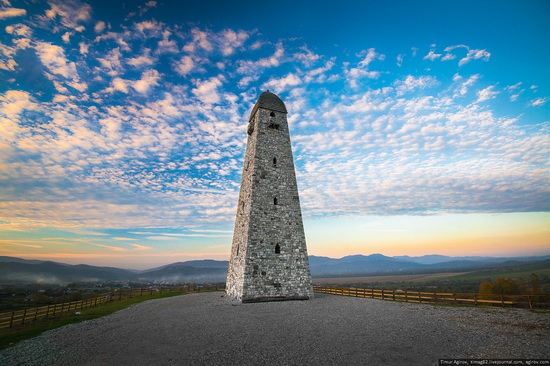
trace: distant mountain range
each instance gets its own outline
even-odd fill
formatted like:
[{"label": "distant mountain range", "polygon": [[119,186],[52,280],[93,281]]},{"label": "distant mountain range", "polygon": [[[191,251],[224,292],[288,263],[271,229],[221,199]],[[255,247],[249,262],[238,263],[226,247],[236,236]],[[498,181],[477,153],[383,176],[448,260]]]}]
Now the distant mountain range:
[{"label": "distant mountain range", "polygon": [[[216,283],[225,281],[229,261],[198,260],[175,263],[142,271],[85,265],[72,265],[50,261],[30,260],[12,257],[0,256],[0,285],[37,283],[48,284],[65,284],[73,282],[89,282],[130,281],[147,283]],[[337,259],[327,257],[309,256],[312,277],[344,277],[389,274],[410,274],[444,272],[459,272],[509,267],[544,262],[550,267],[550,256],[497,258],[493,257],[451,257],[439,255],[429,255],[417,257],[402,256],[390,257],[379,254],[366,255],[353,255]]]}]

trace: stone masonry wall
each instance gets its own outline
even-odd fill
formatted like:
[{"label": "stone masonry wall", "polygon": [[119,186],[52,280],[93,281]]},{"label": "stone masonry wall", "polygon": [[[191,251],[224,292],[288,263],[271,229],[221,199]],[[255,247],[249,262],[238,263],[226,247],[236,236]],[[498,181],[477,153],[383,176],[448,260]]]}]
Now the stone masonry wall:
[{"label": "stone masonry wall", "polygon": [[246,152],[229,268],[226,287],[227,294],[238,301],[247,302],[298,299],[308,299],[313,297],[309,265],[289,133],[286,113],[258,108],[249,125],[249,134]]}]

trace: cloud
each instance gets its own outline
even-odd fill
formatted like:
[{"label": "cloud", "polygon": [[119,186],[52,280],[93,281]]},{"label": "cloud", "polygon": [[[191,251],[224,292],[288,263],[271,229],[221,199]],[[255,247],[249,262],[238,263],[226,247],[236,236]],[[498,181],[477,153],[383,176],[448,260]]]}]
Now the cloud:
[{"label": "cloud", "polygon": [[179,49],[177,44],[178,43],[173,40],[169,38],[172,34],[171,30],[165,29],[162,33],[163,39],[158,42],[158,46],[155,52],[155,53],[159,54],[174,53],[178,53]]},{"label": "cloud", "polygon": [[478,103],[486,101],[492,99],[494,99],[499,92],[494,91],[494,86],[490,86],[477,92],[477,94],[478,98],[476,102]]},{"label": "cloud", "polygon": [[290,87],[297,86],[301,84],[301,80],[296,74],[290,73],[285,76],[281,78],[272,78],[262,85],[262,90],[266,90],[268,89],[276,93],[280,93],[286,90]]},{"label": "cloud", "polygon": [[192,89],[192,93],[203,103],[208,104],[215,104],[220,102],[220,96],[218,92],[218,88],[223,84],[224,77],[220,75],[221,76],[210,78],[206,80],[200,80],[196,81],[196,87]]},{"label": "cloud", "polygon": [[515,84],[505,87],[504,89],[510,94],[509,99],[510,101],[515,102],[519,97],[525,90],[521,87],[522,84],[523,83],[519,82]]},{"label": "cloud", "polygon": [[118,252],[126,251],[126,249],[124,248],[118,247],[102,244],[93,244],[94,246],[103,248]]},{"label": "cloud", "polygon": [[163,26],[163,24],[154,20],[145,20],[134,24],[135,29],[139,32],[142,36],[151,38],[153,37],[157,37],[162,34]]},{"label": "cloud", "polygon": [[227,30],[222,31],[221,35],[222,39],[222,53],[224,56],[228,56],[234,53],[236,49],[242,46],[249,37],[249,35],[247,32],[240,30],[236,32],[230,29],[225,29]]},{"label": "cloud", "polygon": [[174,66],[175,71],[182,76],[185,76],[190,73],[193,69],[195,65],[195,64],[192,57],[188,56],[183,56]]},{"label": "cloud", "polygon": [[441,54],[437,54],[435,53],[435,49],[431,49],[427,55],[423,57],[424,60],[428,60],[433,61],[441,57],[443,55]]},{"label": "cloud", "polygon": [[248,87],[249,84],[258,80],[258,77],[246,76],[245,75],[237,84],[240,89]]},{"label": "cloud", "polygon": [[90,45],[83,42],[80,42],[79,45],[79,52],[83,55],[87,54],[89,50],[89,47]]},{"label": "cloud", "polygon": [[11,8],[0,8],[0,20],[6,19],[14,17],[26,16],[26,12],[27,13],[25,9]]},{"label": "cloud", "polygon": [[108,75],[112,76],[116,76],[123,72],[122,61],[121,63],[122,55],[118,46],[107,53],[104,58],[99,57],[97,60],[103,68],[104,68]]},{"label": "cloud", "polygon": [[402,54],[399,54],[396,58],[396,63],[398,67],[401,67],[403,63],[404,57],[406,55]]},{"label": "cloud", "polygon": [[128,92],[129,81],[116,77],[118,78],[114,78],[111,82],[111,86],[105,90],[106,92],[111,93],[115,91],[118,91],[127,94]]},{"label": "cloud", "polygon": [[529,104],[529,106],[535,107],[539,107],[544,105],[549,99],[548,97],[543,97],[545,98],[538,98],[534,100],[532,100]]},{"label": "cloud", "polygon": [[5,30],[8,34],[17,35],[15,36],[30,37],[32,34],[32,29],[26,25],[22,24],[13,24],[15,25],[10,25],[6,26]]},{"label": "cloud", "polygon": [[469,46],[462,44],[447,47],[444,49],[445,55],[435,54],[434,49],[433,49],[423,58],[433,61],[438,58],[441,58],[441,61],[448,61],[456,59],[458,56],[454,54],[455,50],[466,50],[466,55],[459,60],[458,65],[460,67],[469,62],[475,60],[481,59],[484,61],[489,61],[491,54],[487,50],[483,49],[471,49]]},{"label": "cloud", "polygon": [[490,58],[491,54],[485,50],[469,49],[467,54],[464,58],[460,59],[458,65],[461,66],[473,60],[482,59],[487,62]]},{"label": "cloud", "polygon": [[47,69],[47,70],[53,74],[62,76],[68,79],[78,79],[78,75],[76,69],[76,64],[73,62],[69,62],[66,57],[63,48],[53,44],[44,42],[38,42],[35,48],[42,63]]},{"label": "cloud", "polygon": [[358,66],[362,68],[367,68],[371,62],[375,61],[376,60],[383,60],[385,59],[385,55],[376,52],[374,48],[370,48],[366,53],[366,54],[365,58],[358,63]]},{"label": "cloud", "polygon": [[[147,228],[149,239],[127,242],[110,238],[91,240],[87,245],[99,243],[125,254],[149,248],[147,240],[179,239],[159,234],[162,227],[230,227],[236,212],[246,140],[246,120],[260,91],[267,88],[279,94],[287,105],[302,207],[306,216],[458,212],[538,211],[547,209],[547,160],[550,143],[542,122],[522,114],[526,103],[511,106],[508,118],[494,108],[494,103],[483,103],[503,93],[511,98],[525,88],[532,106],[544,109],[548,98],[540,98],[526,86],[482,85],[483,75],[461,69],[460,74],[433,74],[427,70],[396,73],[395,65],[384,64],[385,56],[372,48],[351,56],[341,52],[329,55],[312,52],[300,38],[272,43],[254,30],[225,29],[217,32],[196,26],[170,25],[144,17],[109,29],[108,20],[92,41],[97,19],[76,22],[91,28],[81,33],[65,28],[58,13],[47,24],[55,33],[35,29],[36,25],[9,25],[6,30],[14,42],[0,47],[7,79],[17,80],[17,66],[10,62],[21,47],[33,47],[53,91],[24,89],[15,82],[0,95],[0,177],[4,199],[0,200],[0,227],[27,231],[31,228]],[[470,58],[461,65],[486,57],[460,44],[447,49],[433,61]],[[180,238],[229,237],[230,233],[205,232],[186,230]],[[396,60],[401,66],[409,51],[403,49]],[[61,38],[68,33],[70,43],[65,45]]]},{"label": "cloud", "polygon": [[328,71],[332,70],[336,63],[332,60],[327,60],[323,66],[313,69],[308,70],[303,78],[306,83],[314,82],[323,83],[329,80],[327,73]]},{"label": "cloud", "polygon": [[67,32],[63,34],[62,39],[64,42],[65,43],[70,43],[70,39],[71,33],[69,32]]},{"label": "cloud", "polygon": [[373,61],[378,60],[382,61],[385,59],[385,55],[376,52],[374,48],[370,48],[370,49],[361,53],[362,54],[366,54],[364,58],[357,64],[357,67],[353,68],[347,69],[346,64],[344,71],[347,77],[349,83],[352,88],[358,88],[358,79],[365,77],[371,79],[375,79],[380,76],[380,72],[376,71],[368,71],[369,66]]},{"label": "cloud", "polygon": [[301,47],[300,52],[294,53],[293,57],[307,67],[310,67],[320,60],[321,56],[315,53],[310,50],[305,46]]},{"label": "cloud", "polygon": [[105,22],[101,21],[97,21],[94,27],[94,32],[97,33],[101,33],[105,30],[106,26]]},{"label": "cloud", "polygon": [[456,56],[452,54],[448,53],[444,55],[441,59],[441,61],[448,61],[456,59]]},{"label": "cloud", "polygon": [[183,49],[185,52],[194,53],[197,49],[201,49],[207,51],[212,51],[214,47],[213,47],[212,43],[208,38],[208,32],[202,31],[196,28],[191,29],[192,41],[185,45]]},{"label": "cloud", "polygon": [[58,17],[60,18],[61,24],[68,28],[73,29],[79,33],[85,29],[78,23],[87,23],[91,18],[92,9],[90,5],[81,2],[77,0],[53,0],[48,2],[50,7],[45,14],[47,18],[54,20]]},{"label": "cloud", "polygon": [[438,85],[437,79],[431,76],[422,76],[417,78],[409,74],[404,80],[397,80],[393,83],[396,87],[397,95],[400,96],[408,92],[413,91],[417,89],[423,89],[434,86]]},{"label": "cloud", "polygon": [[140,251],[148,250],[152,250],[153,248],[148,246],[137,244],[131,244],[133,250]]},{"label": "cloud", "polygon": [[126,61],[127,64],[137,68],[144,66],[150,66],[154,64],[155,62],[155,58],[151,57],[150,54],[150,49],[144,49],[144,54],[140,55],[136,57],[130,58]]},{"label": "cloud", "polygon": [[271,56],[259,59],[255,61],[251,60],[238,60],[237,63],[238,66],[236,71],[241,74],[244,74],[248,76],[254,75],[262,71],[263,69],[268,68],[276,67],[280,65],[285,54],[284,49],[282,42],[278,42],[276,46],[275,52]]},{"label": "cloud", "polygon": [[[477,81],[480,77],[480,75],[479,74],[475,74],[471,76],[465,81],[460,84],[459,88],[457,88],[457,92],[455,92],[455,96],[460,95],[462,96],[467,94],[469,90]],[[457,75],[457,77],[455,81],[458,81],[462,79],[462,78]]]}]

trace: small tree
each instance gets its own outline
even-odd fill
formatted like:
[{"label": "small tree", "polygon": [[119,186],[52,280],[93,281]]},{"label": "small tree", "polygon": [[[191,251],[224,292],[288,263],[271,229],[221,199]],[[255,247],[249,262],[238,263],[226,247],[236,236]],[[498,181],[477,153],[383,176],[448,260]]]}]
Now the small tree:
[{"label": "small tree", "polygon": [[529,278],[530,282],[531,292],[533,295],[539,295],[541,292],[540,287],[540,283],[538,275],[532,272]]},{"label": "small tree", "polygon": [[479,286],[479,295],[484,297],[487,298],[493,293],[493,285],[491,282],[485,281],[483,282],[481,282]]},{"label": "small tree", "polygon": [[492,287],[492,291],[494,294],[507,295],[513,295],[520,294],[520,289],[518,285],[511,278],[507,277],[499,277],[495,282]]}]

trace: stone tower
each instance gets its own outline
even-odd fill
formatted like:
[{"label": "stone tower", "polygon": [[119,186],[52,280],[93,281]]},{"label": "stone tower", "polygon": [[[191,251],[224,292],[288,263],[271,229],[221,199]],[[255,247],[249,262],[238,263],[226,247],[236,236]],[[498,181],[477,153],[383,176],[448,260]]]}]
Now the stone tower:
[{"label": "stone tower", "polygon": [[286,106],[279,97],[269,92],[263,92],[252,109],[248,125],[248,137],[230,260],[226,284],[226,292],[228,296],[240,302],[249,302],[291,300],[304,300],[313,298],[310,270],[290,140]]}]

